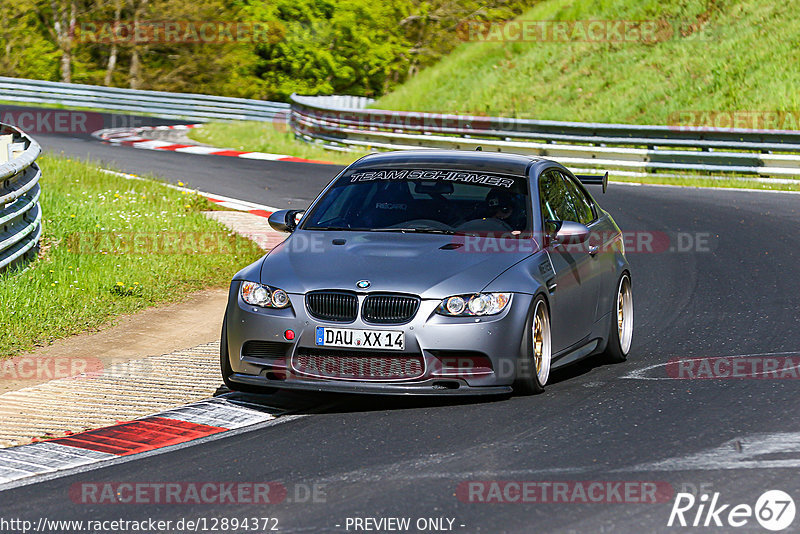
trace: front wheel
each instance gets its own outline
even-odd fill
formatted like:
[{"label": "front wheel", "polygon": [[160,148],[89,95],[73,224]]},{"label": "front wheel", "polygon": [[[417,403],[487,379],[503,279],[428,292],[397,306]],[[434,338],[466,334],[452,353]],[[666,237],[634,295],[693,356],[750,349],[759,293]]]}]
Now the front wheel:
[{"label": "front wheel", "polygon": [[523,343],[522,352],[518,361],[517,371],[513,388],[515,392],[525,395],[542,393],[549,377],[552,351],[551,353],[550,319],[549,312],[546,302],[542,296],[538,296],[534,301],[533,310],[526,327],[526,337]]},{"label": "front wheel", "polygon": [[605,359],[611,363],[620,363],[626,361],[631,346],[633,333],[633,323],[634,319],[632,289],[630,275],[626,272],[620,278],[615,295],[613,312],[610,322],[610,326],[606,349],[604,353]]}]

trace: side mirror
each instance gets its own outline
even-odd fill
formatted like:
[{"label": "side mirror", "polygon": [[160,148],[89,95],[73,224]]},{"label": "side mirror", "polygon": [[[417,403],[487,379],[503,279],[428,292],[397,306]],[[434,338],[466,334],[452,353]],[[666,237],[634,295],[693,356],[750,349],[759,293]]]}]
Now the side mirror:
[{"label": "side mirror", "polygon": [[297,223],[296,219],[297,215],[303,213],[305,210],[278,210],[268,217],[268,224],[275,230],[279,232],[291,233],[295,230]]},{"label": "side mirror", "polygon": [[574,244],[584,243],[588,238],[591,230],[586,226],[580,223],[571,221],[562,221],[555,235],[555,239],[556,243]]}]

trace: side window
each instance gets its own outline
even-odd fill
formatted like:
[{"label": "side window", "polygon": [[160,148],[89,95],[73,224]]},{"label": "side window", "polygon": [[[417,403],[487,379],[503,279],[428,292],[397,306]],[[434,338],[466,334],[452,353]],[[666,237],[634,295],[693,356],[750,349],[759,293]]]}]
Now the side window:
[{"label": "side window", "polygon": [[574,181],[572,178],[560,172],[564,180],[570,197],[570,201],[578,218],[574,221],[587,225],[594,221],[595,215],[592,202]]},{"label": "side window", "polygon": [[565,221],[578,221],[578,215],[574,207],[574,202],[565,181],[559,172],[555,171],[547,171],[539,178],[539,189],[541,208],[544,220]]}]

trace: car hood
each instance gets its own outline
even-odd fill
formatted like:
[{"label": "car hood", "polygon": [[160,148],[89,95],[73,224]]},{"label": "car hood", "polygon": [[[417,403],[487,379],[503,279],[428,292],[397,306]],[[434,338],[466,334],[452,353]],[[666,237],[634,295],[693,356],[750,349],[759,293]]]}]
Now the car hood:
[{"label": "car hood", "polygon": [[[478,292],[508,268],[537,251],[538,247],[533,240],[500,239],[428,234],[365,232],[298,231],[272,250],[264,259],[261,270],[261,283],[280,288],[291,293],[303,293],[318,289],[335,289],[377,292],[384,291],[416,294],[424,298],[442,298],[454,294]],[[356,283],[361,280],[369,280],[369,289],[358,289]]]}]

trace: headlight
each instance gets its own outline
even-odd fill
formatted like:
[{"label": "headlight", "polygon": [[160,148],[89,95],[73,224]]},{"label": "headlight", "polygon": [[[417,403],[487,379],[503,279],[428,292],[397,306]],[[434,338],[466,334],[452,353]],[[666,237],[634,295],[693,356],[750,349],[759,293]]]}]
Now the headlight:
[{"label": "headlight", "polygon": [[479,316],[494,315],[499,313],[507,306],[511,299],[511,293],[481,293],[469,295],[457,295],[444,299],[437,309],[437,313],[449,316]]},{"label": "headlight", "polygon": [[243,282],[241,286],[241,296],[244,302],[250,305],[272,308],[285,308],[290,306],[290,301],[286,292],[280,289],[252,282]]}]

